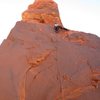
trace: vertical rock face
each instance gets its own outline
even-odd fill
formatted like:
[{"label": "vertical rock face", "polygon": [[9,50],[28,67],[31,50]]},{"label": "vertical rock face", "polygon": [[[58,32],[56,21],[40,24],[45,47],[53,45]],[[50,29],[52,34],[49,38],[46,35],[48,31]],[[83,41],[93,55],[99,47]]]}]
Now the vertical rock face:
[{"label": "vertical rock face", "polygon": [[17,22],[15,26],[11,31],[7,39],[5,40],[4,41],[0,47],[0,100],[100,100],[100,38],[92,34],[75,31],[69,30],[70,31],[61,30],[60,29],[58,33],[55,33],[54,28],[54,24],[55,22],[61,25],[62,25],[59,16],[57,5],[54,1],[50,0],[37,0],[33,3],[35,4],[30,5],[26,11],[22,14],[22,21]]}]

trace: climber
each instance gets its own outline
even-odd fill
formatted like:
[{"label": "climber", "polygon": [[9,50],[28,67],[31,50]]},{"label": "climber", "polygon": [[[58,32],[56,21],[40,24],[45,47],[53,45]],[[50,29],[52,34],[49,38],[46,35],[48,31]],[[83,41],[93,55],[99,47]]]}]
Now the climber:
[{"label": "climber", "polygon": [[54,28],[54,29],[56,33],[60,30],[58,29],[62,29],[62,27],[58,24],[55,23]]},{"label": "climber", "polygon": [[63,27],[58,24],[55,23],[54,28],[54,29],[56,33],[59,32],[59,29],[62,29],[68,31],[70,30]]}]

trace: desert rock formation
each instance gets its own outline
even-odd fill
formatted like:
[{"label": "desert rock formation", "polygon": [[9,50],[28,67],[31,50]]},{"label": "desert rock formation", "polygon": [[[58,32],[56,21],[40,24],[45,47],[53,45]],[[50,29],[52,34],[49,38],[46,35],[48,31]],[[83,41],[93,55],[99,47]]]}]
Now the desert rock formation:
[{"label": "desert rock formation", "polygon": [[54,23],[57,23],[63,26],[60,19],[57,4],[52,0],[36,0],[33,4],[29,5],[28,9],[22,14],[22,20],[16,23],[15,27],[12,29],[9,35],[6,40],[4,40],[0,47],[0,100],[100,100],[100,38],[94,35],[87,33],[70,30],[70,31],[61,30],[60,29],[58,33],[55,33],[54,28]]}]

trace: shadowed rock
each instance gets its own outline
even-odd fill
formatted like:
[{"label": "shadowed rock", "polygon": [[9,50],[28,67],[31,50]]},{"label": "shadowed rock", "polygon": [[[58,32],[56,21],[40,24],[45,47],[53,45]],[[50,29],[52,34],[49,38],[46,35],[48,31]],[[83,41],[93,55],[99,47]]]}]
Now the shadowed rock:
[{"label": "shadowed rock", "polygon": [[26,11],[22,14],[22,21],[17,22],[15,26],[11,31],[7,39],[3,41],[3,42],[0,47],[0,100],[100,100],[100,38],[94,35],[87,33],[70,30],[69,31],[61,30],[56,34],[54,30],[54,23],[56,22],[60,25],[62,25],[59,16],[57,5],[54,1],[50,0],[37,0],[33,3],[35,4],[30,5]]}]

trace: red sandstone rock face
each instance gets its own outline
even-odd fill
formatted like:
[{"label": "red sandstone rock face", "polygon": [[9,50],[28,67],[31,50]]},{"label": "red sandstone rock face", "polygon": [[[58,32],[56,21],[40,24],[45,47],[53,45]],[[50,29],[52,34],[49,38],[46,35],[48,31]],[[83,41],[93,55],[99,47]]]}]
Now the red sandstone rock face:
[{"label": "red sandstone rock face", "polygon": [[[0,100],[100,100],[100,38],[94,35],[86,33],[75,31],[68,31],[60,30],[59,33],[55,33],[53,26],[52,27],[53,22],[50,23],[45,21],[42,24],[41,22],[37,20],[38,21],[31,20],[26,18],[21,21],[17,22],[15,26],[11,31],[8,37],[2,44],[0,47]],[[40,7],[41,5],[45,3],[45,0],[41,1],[42,0],[36,0],[35,4],[32,4],[36,6],[28,6],[33,9],[34,13],[36,8],[37,10],[38,3]],[[46,0],[54,3],[53,4],[53,5],[57,5],[51,0]],[[30,14],[29,10],[25,11]],[[54,6],[56,10],[58,6]],[[43,8],[43,14],[45,11]],[[40,12],[42,11],[41,7]],[[33,14],[33,18],[34,20],[34,16]],[[60,21],[57,22],[61,23]]]},{"label": "red sandstone rock face", "polygon": [[60,17],[59,19],[59,14],[57,6],[57,4],[51,0],[36,0],[34,3],[34,4],[29,5],[28,10],[25,11],[22,15],[22,17],[23,21],[27,22],[31,22],[35,23],[33,22],[41,23],[45,23],[50,25],[54,25],[54,23],[58,23],[61,24]]}]

